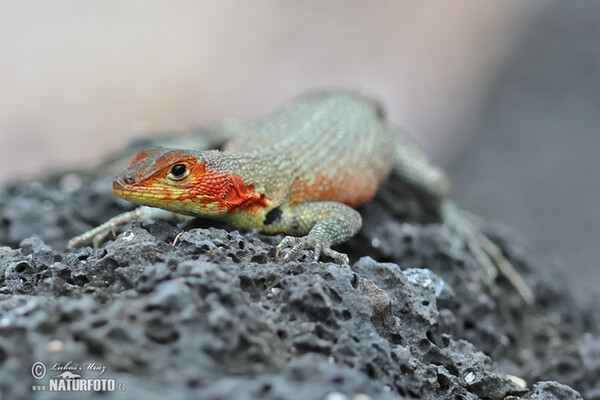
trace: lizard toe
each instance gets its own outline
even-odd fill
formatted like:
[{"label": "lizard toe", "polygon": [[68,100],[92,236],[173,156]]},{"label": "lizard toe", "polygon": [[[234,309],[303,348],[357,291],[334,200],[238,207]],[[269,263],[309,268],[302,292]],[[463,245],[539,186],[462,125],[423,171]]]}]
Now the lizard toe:
[{"label": "lizard toe", "polygon": [[[275,253],[275,258],[276,260],[279,256],[282,250],[289,247],[295,247],[299,240],[299,238],[291,236],[288,236],[284,237],[276,248]],[[290,259],[286,260],[287,254],[282,261],[285,263]]]},{"label": "lizard toe", "polygon": [[324,250],[322,246],[319,242],[318,242],[314,244],[313,252],[314,250],[314,256],[313,258],[316,263],[319,260],[322,250]]},{"label": "lizard toe", "polygon": [[287,263],[289,261],[302,250],[309,250],[311,249],[315,251],[315,261],[318,261],[321,251],[323,246],[317,238],[309,236],[299,237],[286,236],[280,243],[277,247],[276,256],[278,255],[279,251],[290,246],[291,248],[286,254],[283,259],[283,263]]},{"label": "lizard toe", "polygon": [[349,265],[349,259],[347,255],[343,253],[339,252],[336,251],[329,248],[325,248],[322,253],[327,256],[333,259],[338,261],[343,265]]},{"label": "lizard toe", "polygon": [[290,261],[297,253],[303,249],[301,246],[297,245],[294,245],[283,258],[283,262],[284,264]]},{"label": "lizard toe", "polygon": [[[98,249],[102,243],[104,241],[111,231],[104,231],[106,232],[101,232],[95,235],[92,239],[92,245],[94,249]],[[114,229],[112,231],[114,234]]]},{"label": "lizard toe", "polygon": [[292,248],[287,252],[283,258],[283,263],[287,263],[302,250],[314,250],[314,261],[318,261],[323,254],[345,265],[349,265],[349,260],[348,256],[344,254],[331,249],[328,241],[318,236],[309,236],[299,237],[301,238],[289,236],[285,237],[276,248],[275,258],[277,258],[281,250],[290,247]]}]

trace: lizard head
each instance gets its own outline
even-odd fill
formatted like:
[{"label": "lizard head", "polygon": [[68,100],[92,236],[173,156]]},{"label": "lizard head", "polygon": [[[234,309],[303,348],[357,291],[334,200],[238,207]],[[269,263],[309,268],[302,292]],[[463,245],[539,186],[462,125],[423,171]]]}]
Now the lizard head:
[{"label": "lizard head", "polygon": [[182,214],[218,218],[264,201],[263,195],[255,193],[252,185],[246,186],[243,180],[236,174],[211,168],[210,160],[222,158],[223,153],[217,151],[197,152],[169,149],[160,147],[146,150],[135,155],[127,169],[113,180],[113,194],[140,205],[156,207]]}]

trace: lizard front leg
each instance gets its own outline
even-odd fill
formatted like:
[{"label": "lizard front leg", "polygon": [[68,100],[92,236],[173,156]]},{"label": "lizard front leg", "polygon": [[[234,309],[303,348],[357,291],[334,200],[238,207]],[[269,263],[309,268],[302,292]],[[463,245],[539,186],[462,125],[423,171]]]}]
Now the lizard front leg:
[{"label": "lizard front leg", "polygon": [[264,227],[263,230],[269,232],[285,232],[295,236],[286,236],[277,247],[275,257],[277,258],[282,249],[291,248],[283,258],[284,263],[288,261],[300,251],[306,249],[314,249],[314,260],[317,261],[322,254],[339,261],[346,265],[350,263],[347,255],[331,249],[332,246],[345,242],[357,232],[362,225],[362,219],[358,212],[345,204],[333,202],[315,202],[284,208],[279,218],[271,224]]},{"label": "lizard front leg", "polygon": [[153,207],[142,206],[130,211],[117,215],[101,225],[73,238],[68,242],[67,247],[71,248],[87,242],[91,240],[96,249],[109,233],[114,232],[116,227],[136,220],[140,221],[148,219],[167,219],[184,220],[192,218]]}]

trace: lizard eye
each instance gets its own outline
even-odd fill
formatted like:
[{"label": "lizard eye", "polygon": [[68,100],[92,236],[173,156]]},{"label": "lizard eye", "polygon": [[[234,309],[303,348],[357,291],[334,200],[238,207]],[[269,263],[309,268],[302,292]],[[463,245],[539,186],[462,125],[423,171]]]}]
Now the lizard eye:
[{"label": "lizard eye", "polygon": [[185,164],[175,164],[171,169],[170,173],[169,174],[172,179],[177,180],[181,180],[187,177],[188,173],[189,173],[187,168]]}]

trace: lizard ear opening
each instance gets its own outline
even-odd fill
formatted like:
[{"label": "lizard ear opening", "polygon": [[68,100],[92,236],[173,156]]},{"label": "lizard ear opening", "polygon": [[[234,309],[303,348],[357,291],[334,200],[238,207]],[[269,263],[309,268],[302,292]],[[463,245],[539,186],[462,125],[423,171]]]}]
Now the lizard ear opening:
[{"label": "lizard ear opening", "polygon": [[246,209],[255,206],[262,207],[266,206],[264,196],[254,191],[255,189],[253,185],[246,186],[241,178],[236,175],[229,175],[229,186],[223,198],[223,202],[227,207],[229,213],[231,213],[241,209]]}]

